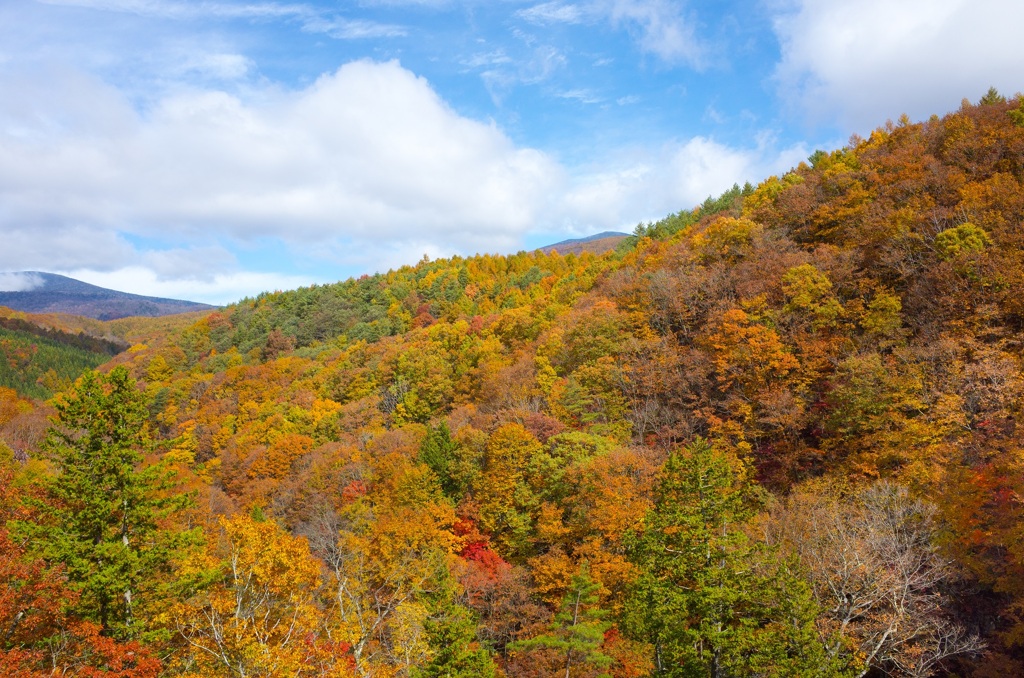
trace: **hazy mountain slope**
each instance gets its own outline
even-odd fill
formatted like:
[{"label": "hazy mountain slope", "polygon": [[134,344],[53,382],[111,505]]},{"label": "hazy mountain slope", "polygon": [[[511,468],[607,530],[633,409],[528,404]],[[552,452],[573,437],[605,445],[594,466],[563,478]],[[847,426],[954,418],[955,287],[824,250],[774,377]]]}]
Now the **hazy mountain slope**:
[{"label": "hazy mountain slope", "polygon": [[[3,278],[9,288],[17,288],[10,291],[0,291],[0,306],[31,313],[64,313],[104,320],[108,320],[132,316],[161,316],[203,310],[213,310],[212,306],[194,302],[143,296],[106,289],[60,275],[38,272],[3,273]],[[18,281],[13,286],[11,280]]]},{"label": "hazy mountain slope", "polygon": [[600,254],[615,249],[621,241],[628,237],[626,233],[608,231],[582,238],[566,240],[539,248],[543,252],[547,253],[556,252],[563,255],[571,253],[578,255],[585,251]]}]

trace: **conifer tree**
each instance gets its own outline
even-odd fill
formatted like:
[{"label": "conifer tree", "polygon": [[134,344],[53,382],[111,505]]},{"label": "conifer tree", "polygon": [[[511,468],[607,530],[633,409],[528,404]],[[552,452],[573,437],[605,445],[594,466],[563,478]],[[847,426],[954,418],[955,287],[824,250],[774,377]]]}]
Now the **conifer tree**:
[{"label": "conifer tree", "polygon": [[133,637],[146,630],[142,618],[166,593],[172,559],[179,549],[198,540],[198,530],[177,531],[161,526],[161,520],[189,505],[190,497],[169,492],[170,483],[165,470],[160,464],[142,468],[143,452],[149,445],[146,429],[146,400],[125,367],[117,367],[106,376],[91,370],[83,375],[70,393],[54,400],[56,412],[43,447],[57,467],[58,474],[45,482],[45,502],[39,503],[40,522],[17,524],[36,553],[52,563],[63,563],[71,586],[80,594],[74,613],[100,624],[106,636]]},{"label": "conifer tree", "polygon": [[471,612],[448,596],[443,596],[424,625],[432,655],[430,661],[423,666],[412,669],[414,678],[492,678],[496,675],[491,653],[478,645],[476,635],[476,623]]},{"label": "conifer tree", "polygon": [[807,584],[770,553],[750,540],[741,527],[753,514],[750,485],[744,483],[737,463],[714,449],[700,438],[681,453],[673,453],[665,463],[653,510],[647,515],[642,534],[634,536],[630,555],[641,571],[625,610],[626,628],[654,646],[655,675],[678,677],[782,676],[786,675],[819,676],[838,675],[827,660],[814,626],[816,610]]},{"label": "conifer tree", "polygon": [[612,625],[605,620],[607,613],[599,607],[597,593],[601,586],[590,577],[588,562],[584,561],[570,582],[569,588],[561,603],[560,608],[546,634],[512,644],[512,649],[525,650],[538,648],[554,650],[564,657],[564,678],[572,678],[574,668],[585,666],[590,669],[602,669],[612,665],[613,659],[601,651],[605,633]]},{"label": "conifer tree", "polygon": [[419,457],[438,477],[442,489],[445,495],[457,502],[466,488],[452,474],[459,444],[451,438],[451,433],[446,423],[442,421],[436,428],[428,427],[427,435],[421,445]]}]

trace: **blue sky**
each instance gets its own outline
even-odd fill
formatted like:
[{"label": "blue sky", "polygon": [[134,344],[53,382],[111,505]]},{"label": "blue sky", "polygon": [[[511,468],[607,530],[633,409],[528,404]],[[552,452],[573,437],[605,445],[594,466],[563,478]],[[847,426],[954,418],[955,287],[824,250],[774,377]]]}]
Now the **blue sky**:
[{"label": "blue sky", "polygon": [[[694,205],[734,184],[786,171],[817,148],[832,149],[906,112],[914,120],[955,109],[964,96],[976,101],[991,84],[1008,94],[1024,89],[1023,3],[1012,0],[742,0],[709,3],[680,0],[364,0],[360,2],[125,0],[13,0],[0,4],[0,269],[53,271],[125,291],[222,303],[267,290],[331,281],[433,257],[482,252],[510,252],[605,230],[623,230]],[[0,286],[18,286],[16,278],[0,275]]]}]

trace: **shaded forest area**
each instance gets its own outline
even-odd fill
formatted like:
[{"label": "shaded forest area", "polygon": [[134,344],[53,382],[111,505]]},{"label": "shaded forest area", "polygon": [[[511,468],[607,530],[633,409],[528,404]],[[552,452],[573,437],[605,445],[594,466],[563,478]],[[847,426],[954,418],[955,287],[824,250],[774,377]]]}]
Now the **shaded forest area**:
[{"label": "shaded forest area", "polygon": [[611,254],[453,257],[327,286],[266,294],[151,335],[43,406],[0,389],[0,437],[9,449],[0,473],[0,674],[156,676],[836,676],[1024,676],[1024,446],[1018,421],[1024,401],[1024,100],[989,92],[980,102],[918,124],[903,118],[790,171],[639,228]]},{"label": "shaded forest area", "polygon": [[0,318],[0,386],[12,389],[34,398],[45,399],[70,386],[73,381],[86,370],[95,368],[107,361],[119,351],[111,343],[82,334],[74,335],[44,328],[18,319]]}]

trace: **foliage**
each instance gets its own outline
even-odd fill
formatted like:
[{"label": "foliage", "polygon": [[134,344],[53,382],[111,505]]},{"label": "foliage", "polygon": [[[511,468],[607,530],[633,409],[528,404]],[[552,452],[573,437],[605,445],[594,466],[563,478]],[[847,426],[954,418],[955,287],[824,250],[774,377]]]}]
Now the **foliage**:
[{"label": "foliage", "polygon": [[116,368],[107,376],[89,371],[77,381],[74,390],[55,401],[56,414],[44,447],[61,473],[44,481],[45,501],[38,503],[38,518],[15,524],[28,540],[32,551],[49,562],[65,566],[70,585],[80,595],[73,607],[75,613],[99,624],[105,634],[120,637],[138,637],[146,630],[159,605],[172,593],[164,584],[171,578],[174,558],[198,536],[196,531],[180,531],[164,522],[189,504],[188,496],[169,493],[170,480],[160,464],[142,469],[143,453],[148,444],[145,430],[146,402],[125,368]]},{"label": "foliage", "polygon": [[19,329],[10,329],[6,326],[0,326],[0,386],[14,389],[27,396],[43,399],[49,397],[66,386],[86,370],[96,368],[111,357],[108,352],[91,350]]},{"label": "foliage", "polygon": [[632,540],[631,557],[641,570],[626,609],[627,628],[653,645],[656,674],[670,676],[840,675],[827,659],[814,627],[817,608],[810,599],[807,585],[782,565],[766,569],[762,562],[769,555],[743,531],[743,522],[752,516],[753,489],[745,483],[743,468],[703,440],[697,440],[681,453],[673,453],[665,463],[655,497],[655,506],[645,519],[642,531]]},{"label": "foliage", "polygon": [[[604,669],[612,664],[612,657],[602,652],[601,647],[611,623],[602,619],[608,615],[597,606],[600,586],[590,577],[588,564],[584,561],[569,583],[568,589],[553,622],[546,633],[512,644],[513,651],[528,651],[541,648],[552,650],[561,657],[565,678],[581,675],[589,668]],[[610,675],[602,672],[602,676]]]},{"label": "foliage", "polygon": [[[639,676],[650,674],[832,675],[869,671],[903,675],[1016,675],[1024,673],[1024,570],[1020,427],[1024,389],[1024,235],[1024,135],[1020,100],[993,92],[946,115],[915,124],[905,116],[754,186],[738,187],[637,229],[614,253],[485,255],[432,260],[359,279],[260,296],[203,316],[110,322],[47,316],[44,326],[131,341],[103,370],[125,370],[146,398],[133,416],[145,434],[114,466],[141,470],[146,502],[169,501],[186,489],[200,500],[181,511],[152,503],[155,518],[140,529],[171,556],[132,586],[143,652],[160,656],[168,673],[231,672],[151,609],[181,609],[190,637],[207,647],[223,629],[234,629],[231,665],[247,670],[387,676],[503,673],[510,678],[564,675],[569,628],[560,612],[585,562],[597,626],[612,623],[594,651],[613,660],[587,663],[570,653],[571,674]],[[97,613],[85,543],[24,527],[76,523],[79,498],[42,490],[76,478],[43,440],[48,408],[0,389],[0,461],[10,467],[21,513],[12,517],[13,574],[60,598],[63,617],[40,613],[40,633],[4,648],[31,654],[36,668],[57,631],[88,649]],[[844,627],[829,591],[845,589],[838,543],[857,549],[863,585],[885,590],[904,563],[917,563],[929,583],[906,595],[913,626],[880,601]],[[255,617],[209,614],[246,587],[229,576],[232,555],[260,564],[269,617],[301,621],[303,640],[259,632]],[[157,534],[186,525],[204,533],[206,551],[178,550]],[[264,542],[291,556],[279,568]],[[903,550],[890,547],[895,533],[912,538]],[[173,470],[175,488],[155,478]],[[72,434],[61,450],[89,439]],[[53,401],[65,408],[76,390]]]}]

